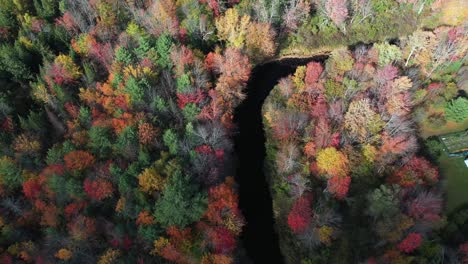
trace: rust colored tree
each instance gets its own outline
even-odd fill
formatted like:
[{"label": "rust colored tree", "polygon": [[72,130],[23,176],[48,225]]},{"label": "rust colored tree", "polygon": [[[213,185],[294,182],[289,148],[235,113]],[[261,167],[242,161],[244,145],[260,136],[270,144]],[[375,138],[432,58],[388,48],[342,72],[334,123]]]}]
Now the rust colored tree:
[{"label": "rust colored tree", "polygon": [[77,151],[73,151],[69,153],[64,156],[65,165],[68,170],[73,171],[78,170],[78,171],[86,169],[90,167],[94,164],[95,160],[94,156],[86,151],[78,150]]}]

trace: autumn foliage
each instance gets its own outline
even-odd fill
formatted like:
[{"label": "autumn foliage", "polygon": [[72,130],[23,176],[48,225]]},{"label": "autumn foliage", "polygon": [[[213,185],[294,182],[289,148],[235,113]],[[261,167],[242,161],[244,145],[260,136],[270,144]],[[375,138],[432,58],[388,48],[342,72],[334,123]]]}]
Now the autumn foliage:
[{"label": "autumn foliage", "polygon": [[84,190],[88,196],[92,199],[100,201],[111,196],[113,192],[113,187],[111,183],[103,179],[98,179],[94,180],[86,179],[83,186]]},{"label": "autumn foliage", "polygon": [[287,220],[288,220],[288,224],[291,229],[294,233],[302,233],[306,231],[312,219],[311,204],[311,198],[308,196],[302,196],[296,200],[293,205],[290,212],[289,212]]},{"label": "autumn foliage", "polygon": [[438,180],[438,172],[436,168],[432,165],[425,159],[421,157],[413,157],[410,161],[401,168],[394,176],[398,183],[405,187],[409,187],[413,186],[417,184],[431,184],[429,185],[435,184]]},{"label": "autumn foliage", "polygon": [[78,171],[86,169],[90,167],[94,164],[95,160],[94,156],[88,152],[79,150],[77,151],[73,151],[69,153],[64,156],[65,165],[68,170],[73,171],[78,170]]},{"label": "autumn foliage", "polygon": [[[423,237],[437,237],[437,227],[443,218],[442,200],[438,169],[427,159],[417,155],[418,143],[414,118],[415,109],[426,93],[417,87],[419,72],[408,73],[402,64],[400,47],[390,43],[383,43],[370,46],[358,46],[350,50],[346,48],[335,50],[323,61],[313,61],[304,66],[298,66],[294,74],[280,80],[267,99],[262,109],[267,139],[267,162],[272,180],[273,202],[278,229],[288,228],[292,233],[280,233],[280,238],[286,248],[292,252],[312,252],[321,254],[317,246],[333,248],[337,240],[360,244],[364,238],[346,234],[349,222],[358,227],[366,220],[373,224],[365,228],[365,237],[381,243],[374,259],[379,263],[395,263],[406,259],[406,254],[423,255],[422,251],[416,251],[423,243]],[[318,1],[317,10],[324,13],[344,33],[347,29],[348,16],[356,15],[346,12],[355,5],[347,1]],[[304,197],[304,193],[313,193],[314,203]],[[335,260],[317,257],[317,261],[327,263]],[[290,255],[289,260],[294,263],[296,256]],[[362,197],[366,197],[365,202],[358,202]]]},{"label": "autumn foliage", "polygon": [[343,177],[338,176],[334,176],[330,178],[329,178],[327,182],[327,190],[334,196],[338,199],[343,199],[346,195],[348,192],[351,181],[351,177],[347,176]]},{"label": "autumn foliage", "polygon": [[332,147],[329,147],[318,152],[317,157],[317,166],[321,173],[325,173],[331,176],[343,176],[347,174],[348,170],[348,159],[344,154]]},{"label": "autumn foliage", "polygon": [[[444,195],[443,180],[434,164],[442,150],[426,134],[436,135],[448,127],[455,130],[466,118],[466,59],[468,36],[464,24],[467,9],[456,1],[394,0],[268,0],[250,1],[228,0],[0,0],[0,204],[0,263],[182,263],[225,264],[251,262],[245,258],[263,254],[261,245],[238,242],[251,219],[244,219],[234,178],[237,147],[232,146],[239,130],[236,110],[250,93],[247,88],[251,75],[272,67],[263,81],[277,85],[263,102],[271,86],[248,87],[255,92],[253,117],[262,111],[265,136],[265,171],[281,253],[287,263],[373,262],[378,263],[428,263],[440,259],[467,262],[465,211],[449,213],[453,195]],[[310,59],[306,54],[321,54]]]},{"label": "autumn foliage", "polygon": [[420,246],[423,240],[421,234],[417,233],[409,233],[407,237],[398,244],[398,249],[403,252],[406,253],[410,253],[412,252]]}]

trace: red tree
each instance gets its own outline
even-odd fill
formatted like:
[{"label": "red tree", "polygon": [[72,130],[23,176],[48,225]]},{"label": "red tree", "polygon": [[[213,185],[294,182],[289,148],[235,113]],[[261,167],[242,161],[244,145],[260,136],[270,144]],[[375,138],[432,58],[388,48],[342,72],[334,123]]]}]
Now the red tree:
[{"label": "red tree", "polygon": [[217,224],[223,224],[224,220],[230,215],[239,218],[240,214],[238,207],[238,196],[235,192],[231,185],[227,183],[223,183],[219,185],[214,187],[209,190],[208,199],[208,207],[206,211],[205,215],[210,222]]},{"label": "red tree", "polygon": [[41,185],[38,180],[38,178],[32,178],[30,179],[29,179],[23,183],[23,192],[26,198],[30,199],[34,199],[38,197],[40,195],[41,191]]},{"label": "red tree", "polygon": [[398,76],[398,69],[394,66],[389,64],[387,65],[386,65],[381,69],[378,70],[375,77],[376,81],[380,84],[384,84],[394,79]]},{"label": "red tree", "polygon": [[68,32],[76,34],[78,30],[78,28],[74,18],[72,14],[68,11],[64,13],[62,17],[56,19],[55,23],[58,25],[63,26]]},{"label": "red tree", "polygon": [[300,196],[295,202],[288,216],[288,224],[291,229],[294,233],[298,234],[302,233],[306,231],[311,221],[312,217],[311,204],[311,200],[310,196]]},{"label": "red tree", "polygon": [[351,177],[350,176],[342,177],[338,176],[334,176],[330,178],[329,177],[327,184],[327,190],[338,199],[342,199],[347,195],[351,181]]},{"label": "red tree", "polygon": [[232,233],[227,229],[223,227],[215,227],[209,232],[209,236],[214,249],[215,253],[222,254],[226,254],[231,252],[233,251],[236,245],[236,240]]},{"label": "red tree", "polygon": [[220,97],[221,97],[217,91],[213,89],[212,89],[208,92],[209,94],[210,99],[211,97],[211,102],[204,106],[199,115],[198,118],[202,119],[213,120],[220,118],[223,113],[223,107],[219,102]]},{"label": "red tree", "polygon": [[458,249],[459,261],[463,264],[467,264],[468,262],[468,242],[464,242],[466,243],[461,244]]},{"label": "red tree", "polygon": [[410,216],[416,219],[420,219],[432,222],[440,219],[440,215],[442,208],[442,203],[443,201],[441,197],[436,195],[431,192],[421,192],[415,199],[411,201],[409,207],[408,212]]},{"label": "red tree", "polygon": [[42,170],[41,175],[48,177],[54,175],[63,175],[63,174],[65,171],[63,165],[59,164],[53,164],[46,167]]},{"label": "red tree", "polygon": [[71,217],[76,215],[77,214],[87,206],[87,203],[83,201],[79,201],[77,202],[73,202],[66,206],[64,210],[65,215],[67,218],[71,218]]},{"label": "red tree", "polygon": [[305,81],[306,85],[311,85],[318,81],[321,74],[322,74],[323,70],[323,66],[318,62],[311,62],[307,64],[306,74]]},{"label": "red tree", "polygon": [[195,103],[197,104],[201,102],[205,99],[205,95],[204,95],[203,91],[199,90],[197,92],[193,93],[186,94],[182,93],[177,93],[177,103],[179,107],[179,108],[183,109],[188,103]]},{"label": "red tree", "polygon": [[423,158],[414,156],[409,162],[398,171],[397,171],[393,177],[390,181],[395,182],[399,184],[404,187],[410,187],[414,186],[418,184],[435,184],[438,180],[438,171],[430,162]]},{"label": "red tree", "polygon": [[388,154],[400,155],[404,155],[406,153],[414,151],[417,149],[417,141],[415,137],[411,135],[400,135],[395,137],[391,137],[384,133],[383,132],[382,141],[383,143],[380,150],[381,155],[384,156]]},{"label": "red tree", "polygon": [[183,45],[179,48],[172,49],[170,56],[174,66],[176,70],[175,70],[177,74],[183,74],[185,69],[186,65],[194,63],[193,62],[193,54],[192,50]]},{"label": "red tree", "polygon": [[336,148],[339,147],[341,140],[341,136],[339,132],[337,132],[333,134],[331,140],[330,144],[331,146]]},{"label": "red tree", "polygon": [[326,101],[326,99],[323,94],[320,93],[319,95],[313,104],[311,113],[310,113],[313,117],[320,118],[322,119],[327,117],[328,115],[328,105]]},{"label": "red tree", "polygon": [[219,55],[213,52],[211,52],[207,54],[204,61],[204,65],[207,70],[212,71],[214,70],[215,62],[215,60],[216,56],[220,56]]},{"label": "red tree", "polygon": [[422,235],[418,233],[410,233],[404,240],[399,243],[397,247],[398,247],[399,250],[405,253],[411,253],[421,245],[423,240]]},{"label": "red tree", "polygon": [[175,248],[172,244],[169,244],[160,249],[160,250],[159,254],[164,258],[174,263],[186,263],[186,257]]},{"label": "red tree", "polygon": [[102,179],[90,180],[88,177],[84,182],[84,189],[87,195],[91,198],[99,201],[111,196],[114,190],[112,185],[109,181]]},{"label": "red tree", "polygon": [[305,120],[300,117],[300,116],[293,113],[283,113],[277,117],[276,121],[273,125],[273,132],[274,130],[273,136],[277,139],[281,141],[285,141],[289,139],[297,137],[300,129],[305,124]]},{"label": "red tree", "polygon": [[347,0],[327,0],[325,4],[325,9],[327,14],[334,23],[338,26],[339,26],[345,21],[348,16]]}]

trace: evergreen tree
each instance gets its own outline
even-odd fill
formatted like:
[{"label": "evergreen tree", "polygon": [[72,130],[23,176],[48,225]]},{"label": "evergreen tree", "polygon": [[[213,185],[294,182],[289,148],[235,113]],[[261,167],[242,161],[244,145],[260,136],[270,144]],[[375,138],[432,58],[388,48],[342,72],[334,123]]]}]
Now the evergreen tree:
[{"label": "evergreen tree", "polygon": [[155,218],[159,222],[166,227],[175,225],[182,228],[200,219],[207,207],[207,197],[205,193],[200,191],[197,186],[190,182],[189,176],[185,176],[180,173],[175,173],[169,180],[161,198],[156,204],[156,209],[154,214]]}]

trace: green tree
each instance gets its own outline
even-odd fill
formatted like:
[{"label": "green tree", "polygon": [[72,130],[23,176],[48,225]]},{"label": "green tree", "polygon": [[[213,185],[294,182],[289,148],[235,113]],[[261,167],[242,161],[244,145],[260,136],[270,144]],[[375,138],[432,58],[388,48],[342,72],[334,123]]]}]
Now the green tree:
[{"label": "green tree", "polygon": [[90,109],[84,106],[81,106],[79,112],[79,114],[78,118],[81,124],[87,127],[88,126],[91,124],[92,119],[92,115]]},{"label": "green tree", "polygon": [[168,34],[163,34],[157,39],[156,44],[156,49],[158,57],[158,61],[157,59],[158,64],[162,67],[169,68],[171,65],[170,54],[170,50],[173,44],[173,40],[171,38]]},{"label": "green tree", "polygon": [[445,109],[446,119],[454,121],[458,123],[462,123],[468,119],[468,99],[467,99],[463,97],[459,97],[459,98],[452,100],[446,104]]},{"label": "green tree", "polygon": [[399,193],[399,187],[395,185],[390,187],[384,186],[386,185],[382,185],[370,193],[367,198],[369,203],[368,213],[375,218],[386,218],[391,217],[395,215],[399,212],[399,201],[398,197]]},{"label": "green tree", "polygon": [[200,111],[196,104],[192,103],[190,103],[186,105],[182,111],[185,119],[189,122],[191,122],[195,120]]},{"label": "green tree", "polygon": [[121,133],[119,134],[117,139],[116,142],[116,149],[125,157],[131,157],[133,154],[132,147],[134,147],[133,149],[137,149],[136,147],[138,144],[138,138],[136,128],[132,126],[127,126],[127,127],[123,129]]},{"label": "green tree", "polygon": [[63,162],[63,158],[64,154],[65,154],[61,145],[59,144],[54,144],[47,152],[46,163],[49,165],[58,163]]},{"label": "green tree", "polygon": [[0,72],[3,71],[7,72],[12,75],[13,78],[17,80],[32,80],[32,74],[30,68],[28,64],[31,60],[30,54],[19,42],[15,42],[15,44],[13,45],[6,44],[0,45]]},{"label": "green tree", "polygon": [[379,55],[378,62],[379,66],[383,66],[387,64],[393,63],[393,62],[401,60],[402,56],[402,53],[399,47],[388,43],[382,43],[380,44],[375,44],[374,46],[378,51],[378,57]]},{"label": "green tree", "polygon": [[136,104],[141,103],[144,97],[144,91],[145,91],[141,81],[137,81],[135,78],[131,77],[127,80],[125,88],[126,92],[130,95],[130,99],[132,104]]},{"label": "green tree", "polygon": [[39,17],[46,19],[50,19],[56,16],[57,15],[58,7],[58,1],[54,0],[34,0],[34,6]]},{"label": "green tree", "polygon": [[116,50],[115,55],[115,59],[116,61],[124,64],[124,65],[128,65],[132,63],[133,61],[133,57],[131,53],[124,47],[120,47]]},{"label": "green tree", "polygon": [[327,61],[327,70],[331,76],[342,75],[346,72],[351,70],[353,66],[354,62],[354,60],[351,53],[350,52],[347,48],[340,48],[342,49],[337,49],[332,52],[329,59]]},{"label": "green tree", "polygon": [[176,133],[171,129],[169,129],[164,132],[163,137],[164,144],[169,148],[169,152],[174,155],[176,155],[178,151],[178,139]]},{"label": "green tree", "polygon": [[107,128],[95,126],[88,131],[90,141],[89,146],[95,155],[100,156],[104,156],[109,154],[111,150],[112,144],[110,140],[110,136],[109,129]]},{"label": "green tree", "polygon": [[156,207],[154,215],[158,222],[159,222],[166,227],[174,225],[182,228],[200,219],[207,207],[207,198],[205,193],[201,192],[198,187],[190,182],[190,178],[179,173],[175,173],[169,180],[164,191],[161,199],[156,203]]},{"label": "green tree", "polygon": [[0,160],[0,185],[3,185],[10,189],[15,189],[21,186],[22,182],[22,178],[21,171],[16,165],[14,161],[10,157],[6,156],[3,156]]},{"label": "green tree", "polygon": [[186,93],[191,91],[189,90],[191,82],[190,81],[190,76],[186,73],[176,79],[177,91],[177,92],[182,93]]}]

